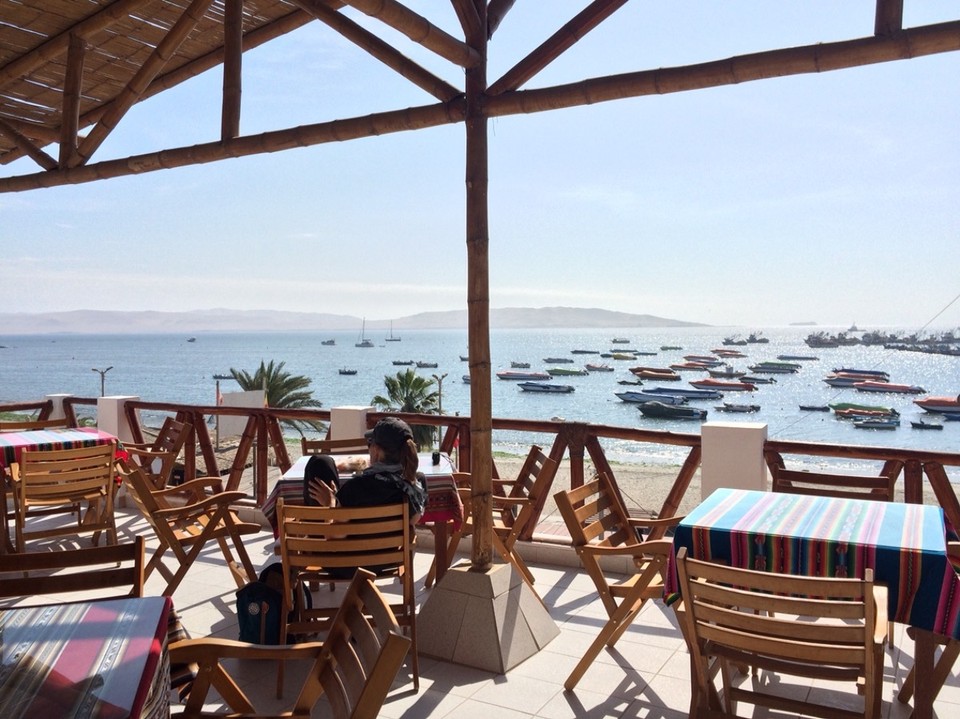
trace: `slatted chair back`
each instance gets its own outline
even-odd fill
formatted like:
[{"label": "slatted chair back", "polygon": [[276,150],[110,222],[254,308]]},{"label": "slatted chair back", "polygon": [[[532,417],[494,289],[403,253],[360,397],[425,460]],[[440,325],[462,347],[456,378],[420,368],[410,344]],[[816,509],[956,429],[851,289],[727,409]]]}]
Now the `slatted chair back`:
[{"label": "slatted chair back", "polygon": [[[412,644],[412,663],[414,687],[419,688],[419,677],[416,644],[416,601],[413,572],[413,537],[408,503],[361,507],[316,507],[284,504],[281,497],[277,510],[280,549],[284,580],[284,605],[281,611],[281,644],[290,636],[317,633],[327,629],[335,610],[324,606],[307,607],[293,600],[302,596],[302,588],[316,582],[343,582],[351,579],[357,567],[372,568],[379,579],[400,580],[399,596],[390,604],[398,623],[409,634]],[[278,682],[278,696],[282,691],[282,666]]]},{"label": "slatted chair back", "polygon": [[890,502],[894,500],[895,478],[886,475],[872,476],[855,475],[789,470],[775,465],[772,469],[772,491],[778,492],[842,498],[865,499]]},{"label": "slatted chair back", "polygon": [[[11,465],[11,473],[15,510],[15,545],[17,552],[24,552],[26,541],[93,533],[95,543],[102,532],[107,531],[111,543],[116,543],[116,530],[114,514],[115,476],[113,469],[116,446],[112,442],[104,445],[56,450],[23,450],[19,462]],[[76,514],[76,523],[67,524],[50,522],[39,524],[28,523],[28,519],[54,514]]]},{"label": "slatted chair back", "polygon": [[[156,490],[141,468],[129,461],[119,460],[119,465],[128,494],[159,540],[159,544],[146,565],[145,574],[148,579],[155,569],[168,581],[162,595],[172,596],[188,571],[197,561],[204,547],[210,542],[216,542],[239,589],[258,575],[243,544],[242,536],[262,532],[261,524],[241,521],[231,506],[247,496],[241,491],[229,491],[207,494],[206,490],[219,485],[219,477],[196,478],[179,486]],[[176,562],[176,570],[170,570],[162,560],[168,552]],[[185,496],[192,498],[188,504],[182,505],[170,501],[171,497]]]},{"label": "slatted chair back", "polygon": [[66,601],[65,595],[83,592],[92,593],[97,600],[127,597],[142,597],[144,581],[144,538],[137,536],[134,541],[108,546],[48,552],[34,552],[10,554],[0,554],[0,597],[14,602],[18,606],[29,606],[49,603],[32,599],[43,595],[56,595],[57,602]]},{"label": "slatted chair back", "polygon": [[[736,716],[737,701],[808,716],[873,718],[880,713],[886,619],[886,596],[875,589],[870,569],[865,579],[811,578],[748,570],[688,558],[686,548],[681,548],[677,560],[683,604],[679,613],[689,649],[696,687],[690,714],[716,710],[716,716]],[[786,675],[850,683],[852,696],[863,690],[862,711],[840,709],[835,701],[825,705],[816,703],[818,693],[804,690],[796,696],[782,690],[770,692],[768,681],[732,683],[731,669],[736,664],[778,674],[777,685],[784,686]],[[714,662],[719,663],[723,690],[720,703],[714,683]]]},{"label": "slatted chair back", "polygon": [[301,445],[302,455],[321,454],[366,454],[368,451],[368,444],[365,437],[359,437],[357,438],[348,438],[332,440],[330,439],[319,439],[313,440],[305,438],[301,438]]},{"label": "slatted chair back", "polygon": [[124,448],[133,460],[135,460],[150,480],[154,489],[164,489],[169,483],[176,465],[177,459],[193,428],[192,423],[179,421],[168,416],[164,421],[159,432],[153,442],[146,444],[124,443]]},{"label": "slatted chair back", "polygon": [[25,431],[45,429],[69,428],[69,423],[66,417],[61,418],[40,420],[14,420],[0,421],[0,432],[11,431]]},{"label": "slatted chair back", "polygon": [[326,697],[333,719],[367,719],[377,716],[411,645],[411,640],[403,635],[388,601],[375,585],[375,575],[360,569],[354,575],[344,598],[331,622],[325,641],[283,646],[252,645],[216,638],[187,640],[175,644],[169,649],[171,662],[182,664],[198,663],[199,671],[186,702],[182,717],[217,716],[203,712],[204,701],[211,687],[218,693],[231,712],[229,716],[238,718],[267,716],[256,708],[228,672],[224,659],[265,659],[279,661],[291,659],[310,659],[314,661],[292,710],[281,716],[308,717],[321,697]]},{"label": "slatted chair back", "polygon": [[[680,521],[681,517],[653,519],[630,518],[608,476],[602,473],[581,487],[555,493],[554,499],[571,537],[572,544],[584,568],[592,580],[610,618],[569,676],[564,685],[568,690],[572,690],[605,645],[612,648],[634,620],[648,600],[661,598],[663,594],[663,575],[672,551],[672,541],[661,538],[666,530]],[[641,541],[639,531],[649,529],[649,538]]]},{"label": "slatted chair back", "polygon": [[[543,475],[544,467],[552,462],[540,446],[532,445],[515,479],[501,479],[497,478],[493,479],[494,499],[505,498],[525,500],[532,495],[536,495],[534,487],[539,477]],[[518,515],[523,504],[519,505],[501,501],[500,506],[494,506],[504,526],[511,526],[519,519]],[[541,492],[538,498],[546,493]],[[550,489],[548,483],[545,489]],[[552,484],[552,475],[550,480]]]}]

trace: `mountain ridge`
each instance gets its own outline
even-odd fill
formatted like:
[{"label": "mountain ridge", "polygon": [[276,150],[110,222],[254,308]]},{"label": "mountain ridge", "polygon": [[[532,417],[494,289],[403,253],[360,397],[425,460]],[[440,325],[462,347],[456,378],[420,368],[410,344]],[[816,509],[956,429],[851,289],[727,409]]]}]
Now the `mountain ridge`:
[{"label": "mountain ridge", "polygon": [[[0,334],[123,334],[140,333],[163,334],[211,332],[274,331],[317,331],[358,330],[364,321],[367,330],[387,330],[392,325],[394,331],[425,329],[465,329],[467,325],[467,310],[429,311],[392,319],[365,320],[357,316],[275,310],[237,310],[215,308],[177,312],[146,311],[82,310],[35,313],[0,313]],[[531,308],[514,307],[490,309],[490,326],[494,329],[690,327],[701,327],[707,324],[660,317],[647,314],[634,314],[594,308],[553,307]]]}]

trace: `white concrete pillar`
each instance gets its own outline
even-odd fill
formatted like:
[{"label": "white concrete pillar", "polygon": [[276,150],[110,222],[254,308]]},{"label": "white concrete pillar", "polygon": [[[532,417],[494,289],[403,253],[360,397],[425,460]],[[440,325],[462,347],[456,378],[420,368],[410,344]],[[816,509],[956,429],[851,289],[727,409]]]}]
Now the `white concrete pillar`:
[{"label": "white concrete pillar", "polygon": [[50,394],[45,396],[45,399],[52,401],[52,410],[49,419],[63,419],[66,415],[63,404],[64,400],[65,399],[72,396],[71,394]]},{"label": "white concrete pillar", "polygon": [[702,450],[701,481],[701,493],[703,500],[719,487],[766,491],[768,486],[768,474],[762,451],[767,437],[767,425],[763,423],[741,422],[706,422],[701,426]]},{"label": "white concrete pillar", "polygon": [[362,437],[367,428],[366,418],[368,413],[375,409],[371,406],[345,406],[331,408],[330,439],[348,439]]},{"label": "white concrete pillar", "polygon": [[98,398],[97,407],[97,426],[101,430],[117,436],[121,442],[133,442],[134,438],[124,410],[126,402],[141,399],[137,396],[108,396]]}]

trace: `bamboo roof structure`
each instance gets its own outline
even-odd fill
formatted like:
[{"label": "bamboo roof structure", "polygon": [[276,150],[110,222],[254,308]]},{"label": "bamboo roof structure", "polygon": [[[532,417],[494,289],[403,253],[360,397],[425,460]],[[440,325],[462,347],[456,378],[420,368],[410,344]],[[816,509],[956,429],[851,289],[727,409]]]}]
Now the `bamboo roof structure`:
[{"label": "bamboo roof structure", "polygon": [[[551,111],[634,97],[662,95],[801,74],[810,74],[960,51],[960,19],[904,28],[904,0],[876,0],[872,7],[865,2],[861,36],[792,47],[776,47],[682,66],[645,68],[547,86],[533,86],[541,73],[583,38],[621,12],[644,12],[644,5],[623,0],[585,0],[573,17],[561,17],[551,2],[537,2],[537,11],[554,22],[552,35],[530,39],[526,55],[498,77],[488,78],[489,59],[497,47],[497,31],[509,24],[511,11],[521,0],[436,0],[417,4],[423,15],[401,0],[0,0],[0,194],[87,182],[294,148],[462,123],[466,137],[467,291],[471,380],[471,461],[474,474],[474,510],[490,519],[491,431],[487,185],[487,122],[494,117]],[[363,116],[338,117],[247,135],[241,134],[243,54],[308,25],[316,26],[357,47],[423,93],[424,103],[408,107],[385,107]],[[161,147],[129,157],[105,157],[102,146],[120,124],[132,122],[129,111],[136,105],[216,67],[222,74],[219,127],[208,128],[211,140],[201,144]],[[490,523],[479,520],[473,562],[482,568],[490,562]],[[447,70],[442,73],[408,57],[399,41],[411,43]],[[27,172],[4,175],[2,169],[21,159],[30,166]],[[671,31],[683,35],[682,12]]]}]

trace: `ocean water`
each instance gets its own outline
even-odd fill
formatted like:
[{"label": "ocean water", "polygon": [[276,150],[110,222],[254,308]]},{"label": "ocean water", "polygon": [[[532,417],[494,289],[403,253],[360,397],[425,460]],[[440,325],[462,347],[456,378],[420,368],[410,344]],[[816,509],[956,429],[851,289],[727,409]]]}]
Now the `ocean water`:
[{"label": "ocean water", "polygon": [[[76,335],[0,336],[0,401],[28,401],[56,392],[95,397],[100,393],[100,373],[92,370],[112,367],[105,375],[106,394],[135,395],[149,401],[215,404],[216,374],[228,374],[231,367],[253,372],[262,360],[284,362],[286,371],[311,377],[313,394],[326,407],[368,404],[374,395],[384,393],[383,378],[408,368],[391,364],[395,360],[437,362],[437,368],[415,369],[425,376],[442,376],[442,407],[445,414],[469,414],[469,386],[462,379],[468,372],[466,330],[403,331],[400,342],[385,342],[385,332],[367,333],[375,347],[355,348],[359,333],[200,333],[192,343],[183,335]],[[822,380],[835,366],[887,370],[892,382],[919,385],[931,395],[956,396],[960,391],[960,358],[859,346],[812,350],[803,343],[809,327],[764,329],[769,343],[736,347],[748,357],[729,361],[738,369],[762,360],[775,360],[779,354],[814,355],[796,374],[776,375],[777,384],[760,385],[756,392],[727,392],[726,401],[761,405],[760,412],[749,414],[719,413],[713,409],[721,401],[701,401],[693,403],[708,410],[708,420],[766,422],[770,438],[861,445],[877,445],[960,452],[960,422],[946,422],[943,431],[913,430],[909,420],[921,417],[937,420],[912,404],[917,395],[877,394],[828,387]],[[575,368],[589,362],[603,362],[617,371],[551,380],[576,387],[572,394],[533,394],[521,391],[515,382],[492,379],[493,415],[499,418],[555,418],[698,434],[700,422],[644,418],[634,405],[620,401],[614,393],[637,388],[618,385],[618,379],[634,379],[627,369],[633,365],[667,366],[690,354],[707,354],[731,334],[746,335],[750,330],[714,327],[670,329],[492,330],[491,351],[494,372],[510,368],[511,361],[529,361],[532,370],[546,370],[545,357],[571,357]],[[833,402],[892,405],[902,413],[902,427],[891,431],[858,429],[827,412],[801,412],[799,405],[822,405]],[[612,460],[675,464],[684,454],[672,447],[644,447],[611,441],[604,446]],[[570,353],[574,348],[605,352],[624,348],[658,352],[631,362]],[[497,433],[493,439],[498,449],[523,452],[535,438]],[[682,380],[665,386],[682,386],[706,374],[684,371]],[[233,380],[221,380],[221,392],[239,389]],[[611,344],[614,336],[629,338],[629,345]],[[339,375],[340,368],[356,369],[357,375]],[[664,345],[681,346],[681,350],[660,351]],[[335,339],[334,347],[320,344],[324,339]]]}]

